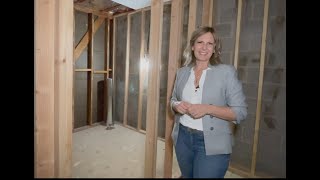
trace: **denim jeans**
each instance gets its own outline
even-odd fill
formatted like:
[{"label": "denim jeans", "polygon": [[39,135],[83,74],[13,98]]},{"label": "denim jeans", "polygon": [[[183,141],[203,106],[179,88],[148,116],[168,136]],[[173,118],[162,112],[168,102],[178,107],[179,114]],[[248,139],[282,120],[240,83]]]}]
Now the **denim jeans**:
[{"label": "denim jeans", "polygon": [[230,154],[206,155],[205,151],[204,136],[202,131],[191,130],[184,126],[180,124],[178,137],[177,142],[175,148],[177,160],[180,168],[181,173],[183,178],[224,178],[229,165]]}]

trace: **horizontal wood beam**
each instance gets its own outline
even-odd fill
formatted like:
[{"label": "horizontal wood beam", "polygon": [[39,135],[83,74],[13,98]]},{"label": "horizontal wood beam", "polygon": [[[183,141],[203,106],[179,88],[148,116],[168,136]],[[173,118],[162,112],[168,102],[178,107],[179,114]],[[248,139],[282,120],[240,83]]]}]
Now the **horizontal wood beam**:
[{"label": "horizontal wood beam", "polygon": [[112,14],[104,10],[97,10],[90,7],[88,7],[81,5],[77,3],[74,3],[74,9],[81,12],[88,13],[88,14],[91,13],[100,17],[108,18],[112,18]]}]

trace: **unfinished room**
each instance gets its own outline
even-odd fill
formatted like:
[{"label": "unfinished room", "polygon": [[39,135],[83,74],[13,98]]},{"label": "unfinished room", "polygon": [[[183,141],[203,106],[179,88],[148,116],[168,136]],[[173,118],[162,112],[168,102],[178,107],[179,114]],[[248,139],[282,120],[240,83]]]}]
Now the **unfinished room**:
[{"label": "unfinished room", "polygon": [[215,36],[219,41],[221,63],[234,68],[245,98],[247,115],[240,123],[229,122],[229,135],[232,139],[232,150],[224,178],[286,178],[286,0],[97,0],[34,0],[34,110],[34,177],[39,178],[182,178],[173,138],[173,132],[177,110],[173,110],[173,94],[179,70],[185,66],[185,51],[191,41],[194,31],[205,26],[213,27]]}]

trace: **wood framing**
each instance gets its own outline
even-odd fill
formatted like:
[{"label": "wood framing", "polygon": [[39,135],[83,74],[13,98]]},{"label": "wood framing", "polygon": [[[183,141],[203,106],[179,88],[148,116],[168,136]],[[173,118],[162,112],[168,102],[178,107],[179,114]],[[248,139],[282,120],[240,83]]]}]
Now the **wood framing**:
[{"label": "wood framing", "polygon": [[[234,59],[233,62],[235,68],[237,69],[238,67],[239,48],[240,35],[241,25],[242,6],[242,0],[238,0],[238,5],[237,9],[238,9],[237,17],[236,28],[235,45]],[[232,133],[235,134],[236,128],[236,124],[235,124],[231,122],[230,121],[229,126],[230,128]]]},{"label": "wood framing", "polygon": [[[80,4],[75,3],[74,5],[74,9],[75,9],[82,12],[89,14],[91,13],[92,14],[96,15],[100,17],[107,18],[112,18],[112,14],[107,13],[109,12],[96,10],[95,9],[79,5]],[[113,10],[111,9],[113,8],[109,9],[109,11]],[[115,6],[114,8],[116,8]]]},{"label": "wood framing", "polygon": [[72,139],[73,103],[73,18],[73,2],[61,0],[36,0],[35,3],[35,78],[35,146],[35,178],[66,178],[71,177],[72,163]]},{"label": "wood framing", "polygon": [[87,56],[87,68],[92,70],[88,72],[87,73],[87,125],[92,125],[92,105],[93,91],[92,93],[93,87],[93,32],[94,26],[93,21],[94,23],[94,17],[92,13],[88,14],[88,35],[89,39],[87,51],[88,51]]},{"label": "wood framing", "polygon": [[[107,84],[107,79],[109,76],[109,71],[108,73],[109,65],[109,52],[110,48],[109,44],[110,30],[110,19],[105,19],[105,24],[104,33],[105,31],[104,44],[105,48],[104,49],[104,72],[103,70],[104,76],[104,88],[103,92],[104,96],[103,115],[103,121],[105,121],[107,126],[108,126],[107,121],[107,113],[108,107],[106,106],[110,105],[106,102],[108,102],[108,92],[107,88],[108,88]],[[99,72],[101,72],[100,70]]]},{"label": "wood framing", "polygon": [[238,66],[239,49],[240,34],[241,26],[242,7],[242,0],[238,0],[237,15],[236,29],[235,44],[234,60],[233,64],[234,62],[234,66],[237,70]]},{"label": "wood framing", "polygon": [[162,34],[163,12],[163,0],[151,0],[151,9],[150,42],[150,58],[149,63],[148,86],[148,96],[147,105],[148,109],[146,119],[146,130],[145,153],[145,165],[144,178],[150,178],[155,177],[156,171],[157,142],[157,131],[159,106],[160,84],[160,75],[161,53]]},{"label": "wood framing", "polygon": [[216,24],[215,19],[217,8],[218,3],[217,0],[210,0],[210,7],[211,15],[210,17],[211,21],[210,19],[211,26],[215,26]]},{"label": "wood framing", "polygon": [[213,24],[213,5],[215,0],[209,0],[209,14],[208,12],[209,16],[208,21],[208,26],[212,26]]},{"label": "wood framing", "polygon": [[145,10],[142,10],[141,13],[141,38],[140,57],[140,63],[139,82],[139,88],[138,107],[138,117],[137,128],[140,132],[142,124],[142,111],[143,93],[143,86],[145,78],[146,70],[145,68],[142,68],[141,64],[144,63],[146,63],[144,56],[145,52],[145,40],[144,36],[145,32]]},{"label": "wood framing", "polygon": [[169,52],[168,69],[167,92],[166,107],[167,105],[166,118],[165,141],[165,149],[164,172],[164,178],[171,178],[172,176],[173,149],[173,142],[171,136],[172,128],[173,130],[174,118],[172,111],[171,113],[170,101],[173,89],[174,82],[177,69],[180,67],[181,58],[181,54],[183,23],[183,0],[172,0],[171,11],[170,34]]},{"label": "wood framing", "polygon": [[75,72],[90,72],[92,70],[90,69],[75,69]]},{"label": "wood framing", "polygon": [[126,53],[125,68],[124,72],[125,74],[125,78],[124,95],[124,106],[123,123],[125,127],[127,124],[127,117],[128,99],[128,95],[129,77],[129,68],[130,60],[129,62],[130,52],[130,40],[131,22],[131,16],[129,13],[127,16],[127,31],[126,48]]},{"label": "wood framing", "polygon": [[[89,37],[89,32],[87,31],[83,37],[82,37],[80,41],[77,45],[74,51],[74,61],[76,61],[80,56],[84,49],[87,47],[90,40]],[[94,25],[93,34],[94,35],[103,23],[105,20],[106,19],[102,17],[98,17],[96,21],[95,19]]]},{"label": "wood framing", "polygon": [[54,59],[55,25],[55,0],[45,0],[45,4],[43,0],[35,0],[35,27],[36,31],[35,44],[36,51],[35,68],[35,109],[36,107],[35,117],[35,177],[39,178],[54,177],[54,163],[55,159],[54,148],[54,86]]},{"label": "wood framing", "polygon": [[73,26],[69,25],[73,23],[73,2],[62,0],[56,0],[56,8],[55,45],[55,100],[54,98],[55,104],[55,142],[55,177],[71,177],[72,173],[72,150],[73,106],[73,75],[74,71],[73,62]]},{"label": "wood framing", "polygon": [[266,42],[268,22],[269,2],[269,0],[265,0],[264,7],[263,27],[261,45],[260,61],[259,74],[258,91],[258,95],[256,111],[255,127],[254,132],[253,150],[250,175],[252,178],[255,174],[256,164],[257,152],[258,144],[259,132],[261,117],[262,96],[262,94],[264,76],[265,54],[266,52]]},{"label": "wood framing", "polygon": [[203,0],[202,15],[202,26],[209,26],[207,25],[211,24],[209,20],[210,20],[209,16],[210,17],[212,13],[213,12],[209,10],[211,9],[212,10],[212,6],[211,8],[210,5],[212,2],[212,0]]},{"label": "wood framing", "polygon": [[189,11],[188,28],[188,36],[187,41],[188,43],[190,39],[192,34],[196,27],[195,28],[196,24],[196,15],[197,5],[197,1],[195,0],[189,0]]},{"label": "wood framing", "polygon": [[116,83],[115,78],[115,73],[116,69],[115,66],[115,62],[116,42],[115,37],[117,36],[117,32],[116,29],[117,31],[116,24],[117,18],[114,18],[113,21],[113,37],[112,41],[113,47],[112,52],[113,50],[112,55],[112,62],[113,60],[112,67],[112,76],[113,80],[112,84],[113,82],[112,89],[112,107],[113,105],[112,111],[112,118],[116,117],[115,116],[115,87]]}]

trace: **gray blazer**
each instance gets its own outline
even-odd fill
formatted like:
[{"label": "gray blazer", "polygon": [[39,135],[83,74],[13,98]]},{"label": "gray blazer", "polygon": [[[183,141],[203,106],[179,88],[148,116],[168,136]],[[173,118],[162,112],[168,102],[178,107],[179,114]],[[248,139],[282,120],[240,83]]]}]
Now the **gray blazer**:
[{"label": "gray blazer", "polygon": [[[207,70],[203,89],[202,100],[202,104],[208,104],[220,106],[229,106],[236,113],[236,123],[238,124],[247,117],[247,106],[241,83],[238,79],[236,70],[232,65],[220,64],[215,66],[209,65],[210,69]],[[210,115],[206,115],[202,117],[203,123],[203,129],[206,155],[223,154],[228,154],[232,153],[233,137],[229,124],[230,122]],[[182,93],[184,88],[191,73],[191,66],[185,66],[177,70],[174,87],[171,99],[171,110],[173,102],[182,100]],[[181,116],[182,115],[173,111],[175,115],[175,121],[173,130],[171,135],[175,146],[177,141],[179,129],[179,121]]]}]

